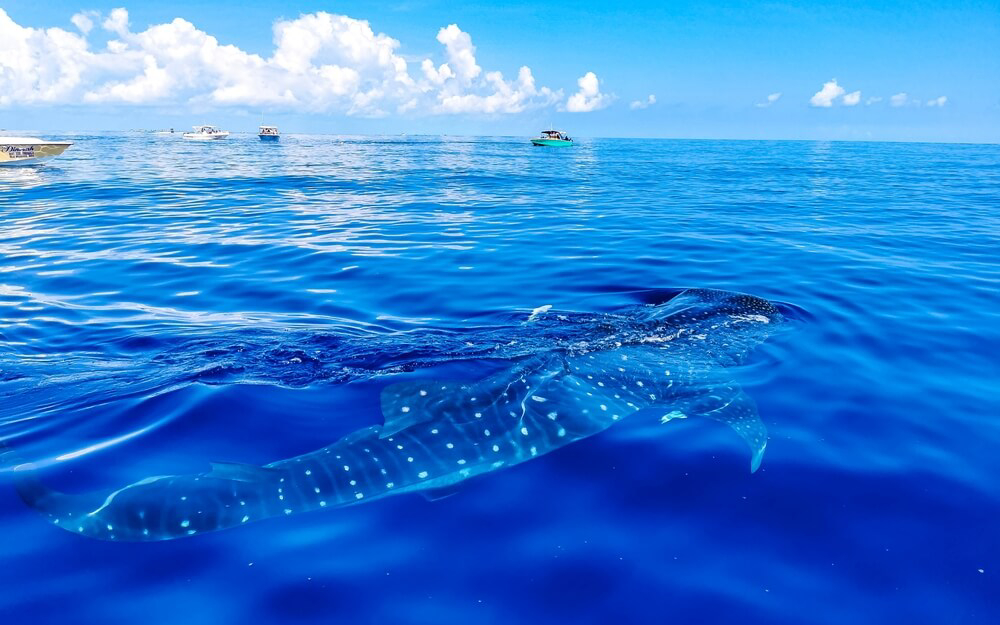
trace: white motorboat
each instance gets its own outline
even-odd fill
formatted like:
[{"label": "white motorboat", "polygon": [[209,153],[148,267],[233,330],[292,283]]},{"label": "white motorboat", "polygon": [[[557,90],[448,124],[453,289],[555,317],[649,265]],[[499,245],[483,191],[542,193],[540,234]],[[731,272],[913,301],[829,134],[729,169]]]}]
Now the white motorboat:
[{"label": "white motorboat", "polygon": [[273,126],[260,125],[258,135],[261,141],[279,141],[280,135],[278,128]]},{"label": "white motorboat", "polygon": [[183,138],[193,140],[218,140],[227,138],[230,132],[221,130],[217,127],[210,125],[193,126],[194,132],[183,133]]},{"label": "white motorboat", "polygon": [[0,136],[0,166],[11,166],[33,164],[62,154],[73,143],[64,141],[48,141],[36,138]]}]

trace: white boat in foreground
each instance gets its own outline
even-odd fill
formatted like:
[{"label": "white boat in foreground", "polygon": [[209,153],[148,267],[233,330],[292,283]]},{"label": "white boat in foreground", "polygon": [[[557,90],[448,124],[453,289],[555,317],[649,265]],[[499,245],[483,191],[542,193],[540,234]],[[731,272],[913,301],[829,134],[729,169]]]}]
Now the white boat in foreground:
[{"label": "white boat in foreground", "polygon": [[10,137],[0,136],[0,166],[11,165],[24,165],[36,163],[62,154],[73,143],[64,141],[48,141],[36,138],[20,137]]},{"label": "white boat in foreground", "polygon": [[183,138],[193,140],[218,140],[227,138],[230,132],[221,130],[215,126],[207,125],[194,126],[194,132],[183,133]]}]

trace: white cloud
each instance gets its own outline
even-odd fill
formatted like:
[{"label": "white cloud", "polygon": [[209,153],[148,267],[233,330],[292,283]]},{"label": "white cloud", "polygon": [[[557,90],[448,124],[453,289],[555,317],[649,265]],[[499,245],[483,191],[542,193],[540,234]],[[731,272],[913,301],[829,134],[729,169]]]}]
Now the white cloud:
[{"label": "white cloud", "polygon": [[929,107],[943,107],[947,102],[948,98],[945,96],[939,96],[939,97],[927,101],[926,104]]},{"label": "white cloud", "polygon": [[872,96],[867,99],[865,103],[867,107],[868,106],[883,101],[884,98],[880,96]]},{"label": "white cloud", "polygon": [[845,93],[845,89],[838,84],[836,79],[832,79],[824,84],[820,91],[814,94],[810,100],[810,104],[815,107],[821,107],[828,108],[832,106],[835,99],[841,96]]},{"label": "white cloud", "polygon": [[890,105],[893,107],[901,107],[906,105],[908,101],[908,94],[904,92],[893,95],[890,98]]},{"label": "white cloud", "polygon": [[94,19],[100,15],[95,11],[81,11],[71,17],[71,21],[85,36],[94,28]]},{"label": "white cloud", "polygon": [[127,10],[123,8],[115,8],[110,13],[107,19],[102,23],[102,27],[106,30],[118,34],[123,37],[127,34],[129,26],[129,20]]},{"label": "white cloud", "polygon": [[612,94],[604,94],[600,92],[599,80],[594,72],[588,72],[577,80],[579,91],[568,98],[564,109],[569,112],[590,112],[602,109],[611,104],[617,98]]},{"label": "white cloud", "polygon": [[842,103],[846,106],[855,106],[860,103],[861,97],[861,90],[846,94],[842,98]]},{"label": "white cloud", "polygon": [[656,103],[656,97],[653,93],[647,96],[646,100],[636,100],[630,103],[630,109],[634,110],[645,109],[652,105]]},{"label": "white cloud", "polygon": [[454,74],[464,85],[469,85],[483,71],[476,61],[475,54],[476,49],[472,42],[470,36],[464,32],[455,23],[439,30],[437,40],[446,47],[449,65],[453,68]]},{"label": "white cloud", "polygon": [[[432,112],[450,114],[493,114],[518,113],[528,109],[553,105],[562,98],[562,91],[543,87],[537,87],[531,69],[526,66],[521,67],[515,80],[507,81],[501,72],[495,71],[483,73],[475,57],[476,50],[469,35],[461,30],[457,25],[452,24],[439,30],[437,40],[445,46],[448,61],[436,67],[430,59],[425,59],[420,66],[425,78],[437,90]],[[422,87],[422,91],[429,91],[428,87]]]},{"label": "white cloud", "polygon": [[756,107],[763,108],[769,107],[781,98],[782,94],[781,92],[776,92],[768,95],[765,102],[760,102],[755,105]]},{"label": "white cloud", "polygon": [[[267,57],[224,44],[181,17],[132,33],[127,10],[117,8],[106,14],[84,11],[70,18],[79,33],[56,28],[40,29],[19,26],[0,8],[0,106],[105,104],[267,107],[310,112],[342,112],[350,115],[381,116],[393,111],[420,114],[476,113],[501,114],[554,105],[563,98],[562,91],[538,86],[529,67],[521,67],[515,80],[506,80],[500,72],[483,70],[477,62],[471,37],[454,24],[439,30],[437,39],[443,47],[444,62],[437,65],[430,59],[423,60],[415,77],[399,52],[400,42],[384,33],[376,33],[367,21],[321,12],[276,21],[272,26],[274,47]],[[98,26],[111,36],[103,48],[91,45],[89,36]],[[607,97],[598,92],[583,99],[593,109],[604,105]]]}]

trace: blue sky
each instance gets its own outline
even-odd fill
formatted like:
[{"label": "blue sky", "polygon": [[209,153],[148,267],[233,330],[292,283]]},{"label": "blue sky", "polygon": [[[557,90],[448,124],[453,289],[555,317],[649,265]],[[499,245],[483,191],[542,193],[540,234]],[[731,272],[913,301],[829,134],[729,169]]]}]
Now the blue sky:
[{"label": "blue sky", "polygon": [[[875,2],[861,8],[854,2],[558,2],[463,3],[409,0],[394,2],[214,2],[209,6],[189,0],[153,3],[94,2],[86,0],[4,1],[8,27],[0,26],[0,127],[63,130],[183,127],[206,120],[237,130],[253,129],[262,109],[285,131],[356,133],[532,134],[549,122],[582,136],[916,140],[999,142],[1000,133],[1000,2]],[[340,16],[368,22],[374,35],[384,34],[399,44],[370,40],[371,55],[354,59],[352,33],[312,56],[294,48],[302,38],[290,31],[283,60],[274,66],[276,21],[320,36],[329,20],[295,20],[319,12]],[[232,62],[227,52],[193,60],[161,58],[178,28],[143,45],[141,32],[177,18],[188,21],[199,35],[239,49],[241,62]],[[64,76],[70,66],[80,80],[41,87],[29,74]],[[127,27],[103,27],[115,7],[127,8]],[[387,50],[406,63],[402,79],[394,60],[380,64]],[[54,26],[80,39],[44,36]],[[75,53],[72,64],[53,50],[64,48]],[[27,43],[18,50],[3,48],[20,37]],[[486,79],[494,71],[503,72],[502,83]],[[530,82],[519,76],[521,66],[530,67]],[[18,53],[31,58],[11,68]],[[432,73],[422,70],[423,59],[431,60]],[[79,23],[92,24],[84,38]],[[86,21],[70,22],[82,10]],[[284,92],[280,101],[266,92]]]}]

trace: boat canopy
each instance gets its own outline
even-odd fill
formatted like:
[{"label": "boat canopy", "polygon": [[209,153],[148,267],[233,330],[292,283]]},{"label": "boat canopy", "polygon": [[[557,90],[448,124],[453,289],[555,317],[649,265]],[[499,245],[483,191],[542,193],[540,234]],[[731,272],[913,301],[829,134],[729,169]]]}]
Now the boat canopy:
[{"label": "boat canopy", "polygon": [[210,125],[197,125],[192,127],[197,133],[212,134],[220,131],[217,127]]},{"label": "boat canopy", "polygon": [[269,134],[278,135],[278,128],[275,126],[269,126],[261,125],[259,128],[259,134],[271,135]]},{"label": "boat canopy", "polygon": [[544,130],[540,133],[542,138],[551,139],[570,140],[568,136],[564,131],[554,130]]}]

